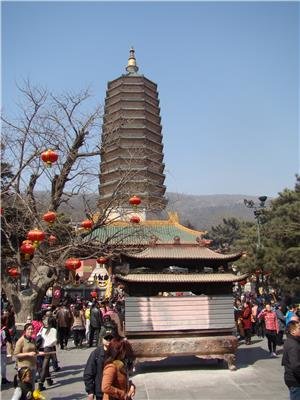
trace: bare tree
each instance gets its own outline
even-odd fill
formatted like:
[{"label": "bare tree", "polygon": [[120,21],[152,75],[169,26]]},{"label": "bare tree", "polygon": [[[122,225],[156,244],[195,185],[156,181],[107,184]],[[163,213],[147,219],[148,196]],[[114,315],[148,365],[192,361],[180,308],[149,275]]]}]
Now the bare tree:
[{"label": "bare tree", "polygon": [[[14,119],[2,116],[1,202],[2,212],[1,222],[2,262],[1,268],[2,286],[15,309],[17,321],[23,321],[36,310],[40,309],[42,300],[48,288],[57,282],[65,282],[65,261],[67,257],[95,258],[100,254],[113,254],[116,247],[120,250],[123,244],[114,237],[101,243],[91,239],[86,232],[74,228],[74,221],[60,212],[60,205],[67,203],[75,194],[88,192],[98,184],[100,154],[105,152],[105,143],[100,144],[100,131],[102,119],[102,108],[97,106],[91,111],[87,105],[91,97],[88,89],[78,94],[67,93],[57,97],[44,89],[34,87],[27,81],[19,89],[24,99],[19,109],[19,115]],[[19,250],[29,230],[37,227],[46,233],[46,239],[39,244],[32,258],[27,261]],[[92,216],[94,221],[92,231],[110,222],[109,213],[118,203],[123,194],[117,190],[105,206],[105,210],[100,214],[86,207],[87,215]],[[41,159],[41,153],[48,149],[56,151],[59,156],[57,162],[49,169]],[[21,274],[21,279],[26,278],[25,291],[20,284],[20,280],[9,277],[7,273],[9,267],[17,267]],[[47,211],[57,212],[57,220],[51,224],[44,223],[42,216]],[[132,176],[125,174],[120,181],[120,187]],[[56,243],[49,241],[51,235],[57,238]],[[113,126],[111,136],[117,127]]]}]

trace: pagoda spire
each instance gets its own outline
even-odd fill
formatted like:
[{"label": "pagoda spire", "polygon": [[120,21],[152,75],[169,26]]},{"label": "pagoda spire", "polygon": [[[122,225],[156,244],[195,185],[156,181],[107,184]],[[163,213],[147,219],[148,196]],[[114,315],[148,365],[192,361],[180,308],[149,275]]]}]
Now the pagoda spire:
[{"label": "pagoda spire", "polygon": [[130,53],[128,60],[128,63],[126,69],[129,74],[136,73],[138,70],[139,69],[136,63],[135,52],[134,48],[132,47],[131,46]]}]

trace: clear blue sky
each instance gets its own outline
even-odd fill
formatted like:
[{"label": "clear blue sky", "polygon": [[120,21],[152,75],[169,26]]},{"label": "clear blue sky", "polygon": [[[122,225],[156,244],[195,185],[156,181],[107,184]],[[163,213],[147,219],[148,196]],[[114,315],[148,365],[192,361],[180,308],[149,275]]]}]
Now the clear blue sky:
[{"label": "clear blue sky", "polygon": [[286,187],[294,188],[295,175],[299,170],[299,2],[70,2],[2,2],[2,108],[13,113],[17,95],[16,84],[26,78],[55,92],[76,91],[90,86],[98,103],[103,104],[108,81],[116,78],[125,72],[130,47],[134,46],[140,73],[158,84],[162,119],[167,191],[191,194],[240,194],[273,196]]}]

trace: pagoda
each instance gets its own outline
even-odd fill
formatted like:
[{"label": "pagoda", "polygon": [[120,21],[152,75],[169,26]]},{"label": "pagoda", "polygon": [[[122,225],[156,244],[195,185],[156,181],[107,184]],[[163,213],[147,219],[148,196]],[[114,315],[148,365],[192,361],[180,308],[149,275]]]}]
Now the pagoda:
[{"label": "pagoda", "polygon": [[[99,243],[99,249],[106,243],[109,253],[109,247],[122,249],[116,254],[111,255],[108,267],[109,279],[115,286],[120,285],[124,288],[125,298],[124,332],[132,344],[137,360],[160,359],[173,355],[193,355],[203,358],[213,358],[226,361],[230,369],[235,370],[235,354],[237,347],[237,339],[234,333],[235,328],[232,287],[234,283],[245,279],[246,275],[237,276],[232,272],[230,264],[240,258],[243,253],[221,254],[208,248],[210,243],[203,239],[204,232],[187,228],[180,223],[176,213],[169,213],[168,218],[148,218],[149,213],[155,211],[162,214],[166,205],[165,195],[162,132],[157,85],[139,73],[134,50],[131,49],[126,69],[127,73],[109,83],[105,101],[105,110],[102,137],[100,176],[100,213],[108,209],[110,204],[117,214],[109,223],[93,230],[85,239]],[[128,201],[132,195],[137,195],[142,201],[140,205],[134,208],[134,213],[141,216],[141,207],[144,214],[135,224],[125,216],[129,208]]]},{"label": "pagoda", "polygon": [[165,179],[163,157],[162,130],[157,85],[146,77],[138,73],[139,69],[136,62],[135,51],[131,48],[126,69],[127,73],[114,80],[109,82],[105,99],[104,118],[102,133],[99,194],[100,198],[99,204],[100,210],[105,209],[113,200],[114,208],[118,209],[122,217],[122,210],[128,209],[128,199],[133,193],[143,199],[143,208],[146,213],[150,211],[159,212],[165,208],[166,202],[164,196],[166,189],[164,183]]}]

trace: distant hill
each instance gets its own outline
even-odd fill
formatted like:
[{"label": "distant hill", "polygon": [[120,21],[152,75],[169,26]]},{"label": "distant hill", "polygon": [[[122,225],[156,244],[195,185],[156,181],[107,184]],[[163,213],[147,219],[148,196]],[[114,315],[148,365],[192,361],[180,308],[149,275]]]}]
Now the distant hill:
[{"label": "distant hill", "polygon": [[180,222],[184,225],[191,225],[196,229],[209,230],[211,227],[222,223],[223,218],[228,218],[233,217],[245,220],[253,220],[253,211],[244,206],[244,199],[256,201],[257,197],[253,196],[239,195],[190,195],[175,193],[167,193],[168,203],[167,209],[178,212],[180,218]]},{"label": "distant hill", "polygon": [[[244,198],[251,200],[257,201],[257,197],[253,196],[239,195],[191,195],[169,192],[166,196],[168,200],[167,211],[177,211],[180,221],[183,225],[187,225],[200,230],[207,230],[216,225],[221,224],[223,218],[235,217],[245,220],[253,220],[253,212],[244,205]],[[61,208],[62,211],[72,216],[73,221],[80,221],[86,217],[84,210],[84,204],[83,197],[79,195],[73,197],[68,205],[63,205]],[[90,194],[85,196],[91,210],[95,210],[98,198],[98,194]]]}]

